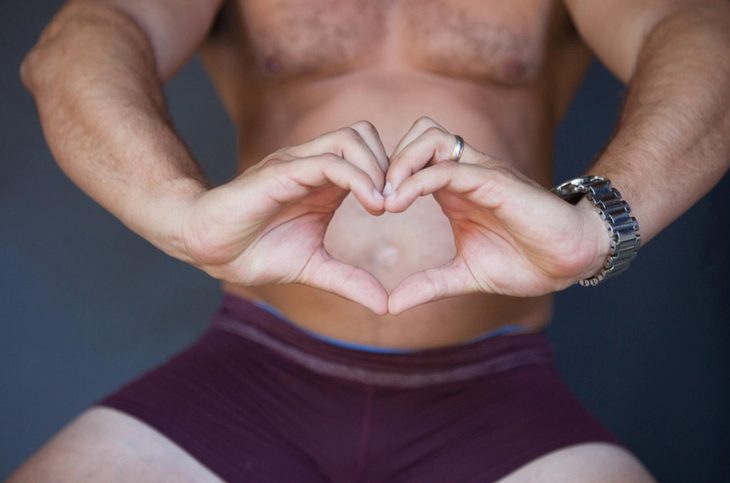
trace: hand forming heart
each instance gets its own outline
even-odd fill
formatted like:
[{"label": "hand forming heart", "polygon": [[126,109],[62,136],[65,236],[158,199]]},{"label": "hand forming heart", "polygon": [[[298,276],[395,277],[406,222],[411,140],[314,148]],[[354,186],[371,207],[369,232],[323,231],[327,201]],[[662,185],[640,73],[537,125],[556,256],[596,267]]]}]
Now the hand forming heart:
[{"label": "hand forming heart", "polygon": [[[274,283],[300,283],[324,289],[364,305],[380,315],[397,313],[432,300],[475,291],[516,296],[536,296],[559,290],[598,270],[609,249],[602,220],[588,207],[571,205],[507,165],[466,145],[459,162],[449,160],[456,138],[429,117],[417,120],[395,149],[389,161],[375,128],[365,120],[343,129],[327,133],[309,142],[274,152],[227,184],[206,192],[195,204],[183,225],[183,237],[191,262],[219,279],[250,285]],[[335,211],[350,191],[371,215],[405,211],[417,197],[432,194],[450,220],[457,250],[456,256],[446,265],[412,274],[398,284],[390,294],[371,273],[333,258],[323,246],[324,234]]]},{"label": "hand forming heart", "polygon": [[560,290],[597,272],[609,253],[610,243],[604,224],[589,202],[571,205],[509,165],[477,151],[466,144],[459,162],[449,160],[456,138],[434,121],[424,117],[417,121],[395,149],[386,175],[385,210],[389,212],[402,212],[419,196],[432,194],[450,221],[457,250],[456,256],[447,264],[410,275],[396,286],[389,295],[388,308],[390,313],[397,314],[416,305],[440,298],[473,292],[481,292],[524,297],[537,296]]}]

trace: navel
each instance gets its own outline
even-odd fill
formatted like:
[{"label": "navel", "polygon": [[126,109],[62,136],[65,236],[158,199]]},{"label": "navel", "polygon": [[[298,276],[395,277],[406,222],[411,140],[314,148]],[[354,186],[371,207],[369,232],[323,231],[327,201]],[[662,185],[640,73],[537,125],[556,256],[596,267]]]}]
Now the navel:
[{"label": "navel", "polygon": [[377,266],[387,268],[392,267],[397,264],[401,257],[401,252],[395,245],[386,244],[377,248],[373,256],[373,263]]}]

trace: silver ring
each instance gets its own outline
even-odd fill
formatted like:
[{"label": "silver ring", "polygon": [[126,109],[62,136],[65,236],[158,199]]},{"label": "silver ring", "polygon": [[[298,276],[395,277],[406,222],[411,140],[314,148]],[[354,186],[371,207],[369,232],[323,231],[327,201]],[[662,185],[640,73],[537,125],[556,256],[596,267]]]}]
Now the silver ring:
[{"label": "silver ring", "polygon": [[464,141],[462,137],[458,135],[455,135],[456,143],[449,159],[452,161],[458,162],[463,154],[464,148]]}]

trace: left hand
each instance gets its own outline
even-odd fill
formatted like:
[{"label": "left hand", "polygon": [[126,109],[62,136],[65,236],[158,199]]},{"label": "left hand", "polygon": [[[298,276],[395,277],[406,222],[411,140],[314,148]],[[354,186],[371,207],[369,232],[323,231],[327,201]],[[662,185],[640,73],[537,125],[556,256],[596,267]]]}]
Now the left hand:
[{"label": "left hand", "polygon": [[507,164],[475,150],[465,142],[464,151],[459,162],[448,160],[455,145],[455,136],[429,118],[420,118],[402,139],[391,157],[386,179],[393,191],[386,188],[385,211],[401,212],[407,209],[417,197],[432,194],[451,223],[457,252],[455,257],[445,265],[412,274],[399,283],[389,295],[388,310],[392,315],[431,300],[473,292],[482,292],[522,297],[538,296],[563,289],[580,279],[590,277],[599,270],[609,251],[609,239],[604,223],[589,201],[585,198],[577,205],[570,204]]}]

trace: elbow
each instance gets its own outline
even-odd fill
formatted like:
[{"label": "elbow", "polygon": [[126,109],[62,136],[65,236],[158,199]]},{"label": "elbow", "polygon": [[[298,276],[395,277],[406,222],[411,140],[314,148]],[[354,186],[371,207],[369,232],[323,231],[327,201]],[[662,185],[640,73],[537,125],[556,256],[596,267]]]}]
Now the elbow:
[{"label": "elbow", "polygon": [[693,2],[689,5],[677,10],[672,14],[667,16],[661,24],[681,30],[684,29],[706,32],[714,37],[719,37],[725,40],[730,39],[730,2],[722,0],[703,0]]},{"label": "elbow", "polygon": [[26,89],[34,95],[44,83],[43,79],[49,76],[43,72],[48,70],[51,63],[55,62],[53,58],[56,44],[58,43],[58,37],[62,36],[63,26],[66,15],[66,11],[71,8],[67,5],[58,13],[44,29],[35,45],[26,53],[19,66],[19,74],[21,82]]},{"label": "elbow", "polygon": [[29,92],[34,93],[38,76],[39,54],[37,47],[33,47],[24,57],[20,64],[19,73],[20,79],[23,85]]},{"label": "elbow", "polygon": [[90,71],[97,73],[109,66],[108,59],[113,59],[117,63],[126,63],[143,62],[154,65],[154,57],[147,38],[138,25],[125,14],[110,6],[100,4],[72,3],[65,6],[51,21],[42,33],[37,43],[26,55],[20,64],[19,75],[24,86],[34,95],[50,90],[63,89],[78,81],[84,81]]},{"label": "elbow", "polygon": [[19,72],[20,79],[23,85],[27,90],[32,92],[32,81],[31,66],[32,62],[31,58],[32,54],[31,50],[24,58],[21,62]]},{"label": "elbow", "polygon": [[644,37],[645,41],[652,34],[660,31],[675,35],[690,32],[704,33],[715,38],[719,37],[725,40],[730,39],[730,3],[723,0],[701,0],[682,5],[666,12],[659,16],[649,30],[649,34]]},{"label": "elbow", "polygon": [[653,12],[649,21],[644,22],[644,26],[638,45],[637,53],[626,75],[626,80],[630,81],[634,76],[641,60],[651,56],[656,49],[671,43],[683,46],[681,50],[692,49],[705,49],[709,46],[714,50],[720,49],[726,51],[730,46],[730,3],[722,0],[697,0],[686,3],[681,2],[677,5],[661,10]]},{"label": "elbow", "polygon": [[59,65],[64,63],[57,54],[53,45],[48,45],[45,41],[41,41],[27,52],[20,64],[19,69],[19,73],[20,79],[24,87],[34,96],[45,90],[49,86],[53,84],[54,78],[58,78],[60,72],[53,72]]}]

